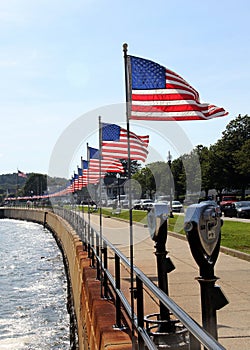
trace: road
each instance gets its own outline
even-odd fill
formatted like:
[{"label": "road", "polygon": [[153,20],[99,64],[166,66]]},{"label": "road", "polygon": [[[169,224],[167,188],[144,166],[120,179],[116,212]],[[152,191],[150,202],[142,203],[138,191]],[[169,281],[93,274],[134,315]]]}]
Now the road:
[{"label": "road", "polygon": [[250,223],[250,219],[245,218],[229,217],[225,217],[223,214],[223,220],[228,221],[232,221],[243,222]]}]

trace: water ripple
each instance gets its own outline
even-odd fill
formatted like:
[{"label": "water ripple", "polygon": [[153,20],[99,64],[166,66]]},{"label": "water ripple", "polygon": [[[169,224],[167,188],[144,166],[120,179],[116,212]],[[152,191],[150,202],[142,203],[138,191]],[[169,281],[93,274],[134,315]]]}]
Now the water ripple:
[{"label": "water ripple", "polygon": [[65,350],[70,348],[69,339],[69,318],[66,307],[67,297],[67,291],[66,278],[61,255],[56,243],[50,232],[40,225],[33,223],[21,221],[5,219],[0,219],[0,240],[1,244],[0,267],[0,277],[1,281],[0,288],[0,350],[19,350]]}]

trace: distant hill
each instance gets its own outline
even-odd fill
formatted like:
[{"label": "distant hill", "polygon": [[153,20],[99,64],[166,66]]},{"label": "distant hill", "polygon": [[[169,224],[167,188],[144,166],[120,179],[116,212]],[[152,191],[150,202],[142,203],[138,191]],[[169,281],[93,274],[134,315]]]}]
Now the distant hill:
[{"label": "distant hill", "polygon": [[15,193],[18,185],[19,189],[21,187],[24,185],[27,179],[26,178],[18,177],[16,172],[12,174],[6,174],[0,175],[0,194],[13,193]]},{"label": "distant hill", "polygon": [[[17,172],[12,174],[4,174],[0,175],[0,196],[3,197],[7,195],[16,194],[17,187],[20,190],[25,184],[29,177],[33,173],[27,173],[27,178],[22,178],[24,177],[17,176]],[[67,184],[68,180],[64,178],[53,178],[48,176],[47,179],[49,186],[59,186],[63,187]],[[1,197],[0,200],[1,202]]]}]

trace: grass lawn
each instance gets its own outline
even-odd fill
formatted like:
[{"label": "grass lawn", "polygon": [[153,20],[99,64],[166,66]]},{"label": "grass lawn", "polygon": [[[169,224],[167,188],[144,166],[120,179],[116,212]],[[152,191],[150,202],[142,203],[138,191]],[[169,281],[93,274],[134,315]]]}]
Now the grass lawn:
[{"label": "grass lawn", "polygon": [[221,245],[230,248],[234,249],[250,254],[250,224],[248,223],[238,222],[228,221],[224,221],[221,231],[222,232]]},{"label": "grass lawn", "polygon": [[[129,211],[130,210],[122,209],[120,214],[114,214],[112,213],[112,209],[104,208],[102,209],[103,215],[106,215],[123,219],[128,220],[129,220]],[[143,224],[147,224],[147,213],[146,211],[138,210],[133,210],[133,221],[142,223]]]},{"label": "grass lawn", "polygon": [[[222,232],[221,243],[222,246],[230,248],[244,252],[250,254],[250,223],[237,222],[224,220],[224,222],[221,231]],[[174,214],[174,218],[169,218],[169,231],[185,234],[184,229],[183,231],[184,216],[180,215]],[[127,220],[129,220],[129,210],[121,210],[121,214],[112,214],[112,209],[107,208],[103,208],[102,211],[103,215],[111,216]],[[142,223],[143,224],[147,224],[147,211],[135,210],[133,212],[133,221]],[[87,210],[87,208],[84,209]]]},{"label": "grass lawn", "polygon": [[[224,220],[223,225],[221,229],[221,245],[225,247],[231,248],[242,252],[250,254],[250,223],[238,222],[232,221],[228,221]],[[169,219],[169,230],[180,233],[185,234],[183,228],[184,216],[175,215],[175,217]],[[181,228],[181,230],[178,229]]]}]

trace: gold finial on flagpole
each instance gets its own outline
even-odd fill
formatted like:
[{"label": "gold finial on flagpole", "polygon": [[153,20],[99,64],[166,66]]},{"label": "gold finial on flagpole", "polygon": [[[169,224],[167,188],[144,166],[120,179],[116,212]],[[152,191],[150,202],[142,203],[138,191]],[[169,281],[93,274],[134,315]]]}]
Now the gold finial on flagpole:
[{"label": "gold finial on flagpole", "polygon": [[123,44],[123,49],[124,53],[127,52],[128,46],[128,44],[126,43]]}]

